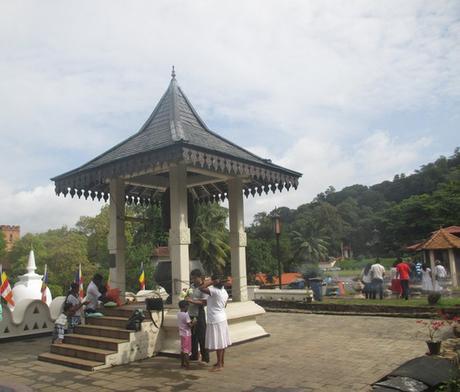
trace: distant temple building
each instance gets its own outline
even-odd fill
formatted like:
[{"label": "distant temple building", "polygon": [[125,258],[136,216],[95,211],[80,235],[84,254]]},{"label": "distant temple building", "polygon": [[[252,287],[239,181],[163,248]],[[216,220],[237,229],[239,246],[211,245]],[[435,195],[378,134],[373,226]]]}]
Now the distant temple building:
[{"label": "distant temple building", "polygon": [[18,225],[0,225],[0,231],[4,236],[6,243],[6,247],[7,251],[9,251],[13,248],[14,243],[20,239],[20,226]]}]

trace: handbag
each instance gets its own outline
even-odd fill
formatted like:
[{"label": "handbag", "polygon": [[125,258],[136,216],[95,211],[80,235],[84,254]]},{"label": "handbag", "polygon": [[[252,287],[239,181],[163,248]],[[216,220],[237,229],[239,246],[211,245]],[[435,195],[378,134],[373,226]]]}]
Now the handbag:
[{"label": "handbag", "polygon": [[160,311],[164,310],[164,304],[162,298],[146,298],[145,301],[146,305],[146,309],[149,311]]},{"label": "handbag", "polygon": [[[163,301],[161,297],[157,297],[159,298],[146,298],[145,301],[147,313],[149,314],[151,320],[157,329],[159,329],[163,326],[164,320],[164,305]],[[161,311],[161,323],[159,327],[153,318],[151,312],[153,311],[157,311],[157,312]]]}]

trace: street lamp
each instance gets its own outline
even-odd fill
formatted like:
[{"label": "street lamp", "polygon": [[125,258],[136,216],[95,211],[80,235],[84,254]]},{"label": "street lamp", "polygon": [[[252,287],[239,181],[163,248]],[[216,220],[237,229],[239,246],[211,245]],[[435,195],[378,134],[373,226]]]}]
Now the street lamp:
[{"label": "street lamp", "polygon": [[280,249],[280,245],[279,240],[281,232],[281,218],[279,214],[275,212],[272,216],[273,226],[274,231],[276,239],[276,249],[278,265],[279,283],[279,287],[281,290],[282,286],[282,272],[281,268]]}]

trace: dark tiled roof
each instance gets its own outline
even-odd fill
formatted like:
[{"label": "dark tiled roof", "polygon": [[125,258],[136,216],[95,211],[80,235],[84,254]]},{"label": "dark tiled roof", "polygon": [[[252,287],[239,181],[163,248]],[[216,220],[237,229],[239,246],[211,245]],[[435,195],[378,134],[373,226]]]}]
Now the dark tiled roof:
[{"label": "dark tiled roof", "polygon": [[[54,178],[56,195],[73,196],[109,200],[109,180],[116,177],[133,178],[143,173],[163,173],[169,170],[170,165],[182,162],[198,171],[202,169],[208,172],[220,173],[229,177],[240,176],[245,178],[244,187],[245,196],[285,190],[292,188],[297,189],[300,173],[276,165],[251,153],[211,131],[199,116],[179,86],[174,75],[169,86],[152,113],[145,123],[137,133],[82,166]],[[191,189],[194,199],[201,201],[224,201],[228,193],[228,185],[223,178],[217,175],[214,182],[202,185],[198,184]],[[127,202],[150,203],[158,199],[161,189],[127,181],[127,185],[125,189]]]},{"label": "dark tiled roof", "polygon": [[84,165],[67,174],[93,169],[106,164],[135,155],[162,149],[178,143],[194,146],[216,153],[222,153],[231,157],[273,168],[280,168],[267,160],[259,157],[218,135],[210,130],[199,116],[173,77],[167,90],[140,131]]}]

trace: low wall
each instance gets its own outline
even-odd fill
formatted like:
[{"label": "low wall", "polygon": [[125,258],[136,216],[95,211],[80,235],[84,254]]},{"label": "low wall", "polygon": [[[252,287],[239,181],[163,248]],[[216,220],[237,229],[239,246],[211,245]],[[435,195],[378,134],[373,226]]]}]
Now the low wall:
[{"label": "low wall", "polygon": [[[323,303],[319,302],[311,303],[292,301],[262,300],[255,300],[255,302],[267,310],[279,310],[283,311],[288,310],[294,310],[305,311],[313,313],[346,314],[364,314],[382,316],[389,316],[394,315],[406,317],[412,317],[417,318],[424,317],[437,318],[441,309],[442,308],[430,306],[401,306],[362,304],[343,304]],[[449,307],[441,310],[452,315],[456,315],[460,316],[460,307]]]},{"label": "low wall", "polygon": [[261,289],[256,286],[248,286],[248,298],[251,300],[282,301],[289,301],[304,302],[311,301],[313,294],[312,290],[306,289],[281,289],[277,288],[273,289]]}]

